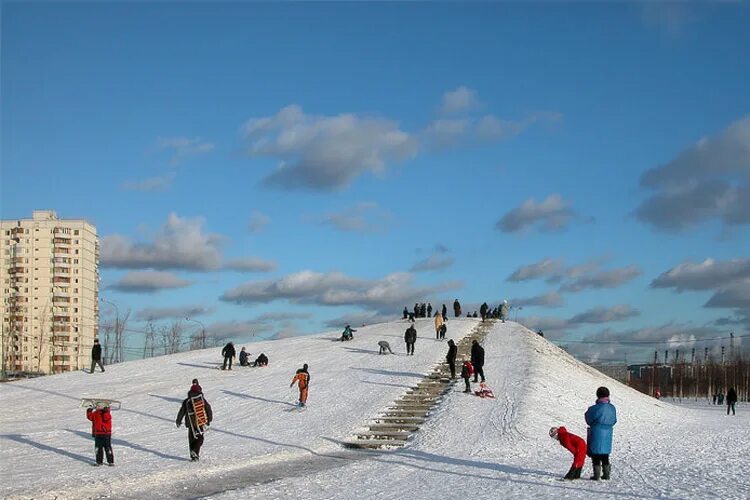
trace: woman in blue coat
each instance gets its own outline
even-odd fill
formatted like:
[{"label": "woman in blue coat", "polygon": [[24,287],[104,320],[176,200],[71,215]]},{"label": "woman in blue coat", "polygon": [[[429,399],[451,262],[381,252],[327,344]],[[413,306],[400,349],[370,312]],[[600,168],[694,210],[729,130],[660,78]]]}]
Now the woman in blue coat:
[{"label": "woman in blue coat", "polygon": [[617,422],[615,406],[609,402],[609,390],[605,387],[599,387],[596,393],[597,399],[596,404],[588,408],[585,414],[585,419],[589,427],[587,432],[588,454],[592,458],[594,473],[591,479],[596,480],[603,479],[610,480],[610,470],[609,455],[612,449],[612,439],[613,427]]}]

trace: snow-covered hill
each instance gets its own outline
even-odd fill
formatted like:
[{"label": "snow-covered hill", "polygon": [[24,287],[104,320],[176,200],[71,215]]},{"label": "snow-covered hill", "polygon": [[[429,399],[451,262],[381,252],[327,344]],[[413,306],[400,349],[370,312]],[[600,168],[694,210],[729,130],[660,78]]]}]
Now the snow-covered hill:
[{"label": "snow-covered hill", "polygon": [[[1,496],[17,498],[78,498],[107,496],[117,498],[189,498],[212,495],[222,498],[497,498],[618,496],[627,498],[750,497],[749,465],[750,421],[742,405],[737,417],[726,417],[717,406],[678,407],[646,397],[596,372],[516,323],[496,324],[485,341],[487,380],[499,398],[490,401],[461,393],[457,385],[406,448],[394,452],[380,453],[347,451],[339,445],[442,360],[448,347],[435,339],[431,320],[417,320],[419,334],[415,356],[403,356],[403,321],[361,327],[351,343],[334,342],[338,332],[247,345],[253,357],[263,350],[271,360],[269,368],[236,368],[229,373],[215,369],[220,361],[218,348],[110,366],[104,374],[74,373],[0,385],[2,462]],[[608,385],[618,412],[611,482],[559,482],[572,461],[569,453],[546,435],[550,425],[563,425],[585,437],[583,415],[599,385]],[[116,468],[93,468],[93,446],[83,409],[76,407],[81,396],[106,396],[123,400],[123,409],[114,413]],[[173,423],[193,377],[198,377],[216,416],[198,463],[188,462],[186,431]],[[293,409],[297,391],[288,387],[293,373],[304,362],[311,366],[309,409],[301,412]],[[469,332],[478,320],[451,319],[448,336],[457,339]],[[399,356],[379,356],[377,340],[389,340]]]}]

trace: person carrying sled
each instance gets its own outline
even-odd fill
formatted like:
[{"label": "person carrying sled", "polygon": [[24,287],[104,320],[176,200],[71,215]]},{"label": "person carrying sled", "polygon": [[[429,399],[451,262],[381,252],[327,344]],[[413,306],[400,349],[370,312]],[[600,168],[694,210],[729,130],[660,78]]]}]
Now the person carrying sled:
[{"label": "person carrying sled", "polygon": [[379,354],[386,354],[386,351],[390,353],[390,354],[394,354],[390,347],[389,343],[384,340],[382,340],[378,342],[379,350]]},{"label": "person carrying sled", "polygon": [[407,355],[414,355],[414,347],[417,337],[417,332],[414,326],[414,324],[410,324],[410,326],[406,330],[404,335],[404,339],[406,344],[406,351]]},{"label": "person carrying sled", "polygon": [[269,361],[267,356],[263,353],[261,353],[255,360],[253,364],[254,367],[262,367],[267,366]]},{"label": "person carrying sled", "polygon": [[571,433],[563,426],[559,427],[552,427],[549,431],[550,437],[557,440],[560,444],[573,454],[573,463],[568,472],[563,478],[567,480],[573,480],[581,478],[582,469],[584,465],[587,452],[587,446],[585,441],[581,437]]},{"label": "person carrying sled", "polygon": [[588,408],[585,414],[585,420],[589,427],[587,432],[588,454],[592,459],[594,474],[590,479],[595,480],[603,479],[610,480],[610,468],[609,455],[612,449],[613,426],[617,423],[616,408],[610,403],[608,387],[599,387],[596,392],[597,399],[595,404]]},{"label": "person carrying sled", "polygon": [[449,367],[451,374],[451,379],[455,381],[456,375],[456,369],[455,365],[457,353],[457,347],[454,342],[453,339],[449,339],[448,342],[449,347],[448,352],[446,356],[446,361]]},{"label": "person carrying sled", "polygon": [[294,376],[290,385],[290,389],[296,383],[298,384],[299,392],[299,401],[298,405],[305,408],[308,395],[308,389],[309,385],[310,377],[307,364],[304,364],[302,368],[297,370],[295,376]]},{"label": "person carrying sled", "polygon": [[462,366],[461,376],[464,380],[465,384],[465,388],[464,393],[471,393],[470,379],[474,371],[473,367],[470,361],[465,359]]},{"label": "person carrying sled", "polygon": [[222,369],[223,370],[227,369],[227,363],[230,371],[232,368],[232,360],[236,355],[236,351],[234,346],[232,342],[230,342],[224,346],[221,353],[224,358]]},{"label": "person carrying sled", "polygon": [[473,340],[471,350],[471,362],[474,368],[474,381],[475,383],[479,381],[478,378],[481,377],[481,383],[485,382],[485,378],[483,370],[483,367],[485,359],[485,352],[483,347],[479,344],[477,340]]},{"label": "person carrying sled", "polygon": [[94,339],[94,343],[92,347],[91,356],[92,361],[91,362],[91,368],[89,373],[93,375],[96,365],[98,365],[103,373],[105,370],[101,359],[102,351],[101,346],[98,339]]},{"label": "person carrying sled", "polygon": [[434,321],[436,333],[436,339],[440,340],[441,330],[441,329],[444,325],[444,323],[442,315],[438,313],[435,317]]},{"label": "person carrying sled", "polygon": [[250,364],[248,360],[248,354],[245,347],[242,347],[239,356],[239,361],[241,366],[250,366]]},{"label": "person carrying sled", "polygon": [[210,425],[212,418],[212,410],[210,405],[203,395],[201,386],[199,384],[197,379],[193,379],[192,384],[187,394],[187,398],[183,400],[176,419],[176,425],[178,428],[184,423],[188,431],[188,441],[191,461],[199,461],[200,451],[204,441],[204,436],[202,432],[195,432],[194,429],[198,429],[198,424],[193,399],[196,396],[200,396],[203,402],[203,407],[207,420],[207,425]]},{"label": "person carrying sled", "polygon": [[340,340],[342,341],[346,341],[353,340],[353,333],[357,331],[356,329],[352,329],[350,325],[348,324],[347,324],[341,336]]},{"label": "person carrying sled", "polygon": [[106,453],[107,463],[108,466],[114,466],[114,458],[111,444],[112,424],[112,420],[110,408],[99,403],[95,409],[89,407],[86,411],[87,419],[92,422],[92,435],[95,441],[96,457],[96,465],[99,466],[103,465],[103,457]]}]

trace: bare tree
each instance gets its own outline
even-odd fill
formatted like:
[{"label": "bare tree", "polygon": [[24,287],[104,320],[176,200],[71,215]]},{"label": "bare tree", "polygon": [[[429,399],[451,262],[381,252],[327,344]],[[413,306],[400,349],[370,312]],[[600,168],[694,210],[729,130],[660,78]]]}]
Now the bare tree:
[{"label": "bare tree", "polygon": [[116,325],[115,340],[116,362],[119,363],[124,361],[124,351],[125,339],[124,332],[125,332],[131,311],[132,310],[128,309],[124,316],[117,321]]},{"label": "bare tree", "polygon": [[155,348],[156,327],[153,322],[153,318],[149,318],[146,328],[143,357],[144,359],[148,356],[149,357],[153,357]]},{"label": "bare tree", "polygon": [[180,320],[177,320],[172,322],[169,328],[169,341],[170,345],[169,352],[171,354],[179,352],[181,343],[183,326]]},{"label": "bare tree", "polygon": [[160,325],[159,330],[160,336],[162,340],[162,345],[164,349],[164,355],[169,354],[169,328],[165,325]]},{"label": "bare tree", "polygon": [[113,350],[112,345],[114,326],[109,320],[101,324],[101,330],[104,334],[103,338],[101,342],[103,351],[103,359],[106,364],[111,364],[113,357]]}]

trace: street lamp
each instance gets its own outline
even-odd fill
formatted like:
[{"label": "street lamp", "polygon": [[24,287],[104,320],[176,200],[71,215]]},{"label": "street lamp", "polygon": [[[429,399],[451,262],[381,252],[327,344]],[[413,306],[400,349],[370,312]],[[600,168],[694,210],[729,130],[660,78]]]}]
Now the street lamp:
[{"label": "street lamp", "polygon": [[[110,301],[100,297],[100,301],[104,302],[114,307],[116,311],[115,339],[115,347],[122,347],[121,342],[119,338],[120,334],[119,321],[119,309],[116,304]],[[105,351],[104,358],[107,358],[108,343],[105,343],[104,349]],[[121,354],[120,352],[117,352],[119,358]],[[118,359],[118,362],[122,360]]]},{"label": "street lamp", "polygon": [[201,349],[205,349],[205,338],[206,340],[205,331],[205,325],[201,322],[197,320],[186,317],[185,320],[199,324],[201,328],[200,345]]}]

